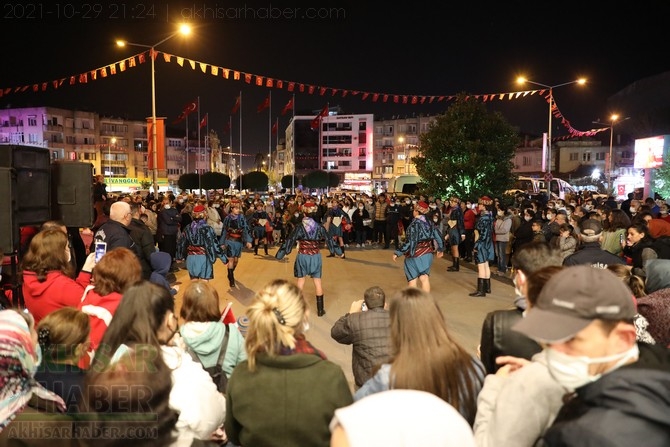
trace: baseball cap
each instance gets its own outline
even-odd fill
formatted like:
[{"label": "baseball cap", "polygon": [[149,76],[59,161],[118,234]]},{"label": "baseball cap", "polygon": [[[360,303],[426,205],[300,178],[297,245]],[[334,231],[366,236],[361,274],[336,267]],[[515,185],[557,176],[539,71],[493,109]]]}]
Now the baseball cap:
[{"label": "baseball cap", "polygon": [[580,231],[582,235],[589,236],[594,236],[600,234],[603,230],[601,222],[595,219],[587,219],[580,223]]},{"label": "baseball cap", "polygon": [[631,291],[615,274],[606,269],[595,268],[588,265],[565,267],[549,279],[538,296],[536,305],[527,312],[524,318],[514,325],[513,329],[537,341],[549,343],[560,343],[570,339],[596,319],[615,321],[622,320],[633,320],[636,310]]}]

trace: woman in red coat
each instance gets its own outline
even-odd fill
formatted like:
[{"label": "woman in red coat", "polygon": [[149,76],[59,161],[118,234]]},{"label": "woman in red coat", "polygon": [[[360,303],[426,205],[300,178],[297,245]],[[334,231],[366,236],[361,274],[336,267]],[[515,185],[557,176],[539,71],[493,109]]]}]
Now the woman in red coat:
[{"label": "woman in red coat", "polygon": [[81,271],[75,280],[73,276],[74,271],[70,263],[71,253],[67,234],[59,229],[49,229],[38,232],[32,239],[28,250],[21,262],[22,292],[25,305],[34,317],[36,325],[45,316],[51,312],[65,306],[76,307],[81,300],[85,287],[90,284],[92,271],[95,260],[94,253],[88,256]]}]

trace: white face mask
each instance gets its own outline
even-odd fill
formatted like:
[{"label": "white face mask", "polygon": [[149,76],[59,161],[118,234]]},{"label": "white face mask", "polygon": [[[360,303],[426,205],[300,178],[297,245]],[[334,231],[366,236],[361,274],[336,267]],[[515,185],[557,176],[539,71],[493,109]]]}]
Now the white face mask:
[{"label": "white face mask", "polygon": [[546,217],[548,219],[553,219],[554,215],[552,214],[547,214]]},{"label": "white face mask", "polygon": [[630,207],[630,209],[629,209],[631,213],[636,213],[637,209],[634,207]]},{"label": "white face mask", "polygon": [[170,209],[170,205],[164,205],[164,209]]},{"label": "white face mask", "polygon": [[601,374],[593,375],[589,374],[589,365],[593,364],[608,363],[617,360],[617,363],[608,371],[611,371],[623,365],[629,360],[639,356],[639,350],[636,343],[631,349],[622,353],[604,357],[591,358],[584,356],[571,356],[551,348],[546,349],[548,371],[554,379],[567,390],[571,392],[580,387],[597,380],[601,377]]},{"label": "white face mask", "polygon": [[299,213],[294,213],[295,218],[296,217],[299,217]]},{"label": "white face mask", "polygon": [[530,216],[524,216],[524,219],[527,221],[529,221],[533,218]]},{"label": "white face mask", "polygon": [[359,210],[363,210],[365,208],[363,206],[359,206],[358,208]]},{"label": "white face mask", "polygon": [[497,215],[502,217],[503,215],[504,217],[504,213],[503,211],[499,211],[498,210]]}]

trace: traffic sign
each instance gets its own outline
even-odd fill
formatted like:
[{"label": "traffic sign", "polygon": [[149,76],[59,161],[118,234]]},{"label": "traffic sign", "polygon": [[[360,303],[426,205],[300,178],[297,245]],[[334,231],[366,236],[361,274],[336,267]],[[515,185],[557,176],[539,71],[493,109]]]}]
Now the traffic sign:
[{"label": "traffic sign", "polygon": [[553,180],[553,174],[552,176],[551,172],[547,172],[544,174],[544,178],[545,182],[549,183],[550,182]]}]

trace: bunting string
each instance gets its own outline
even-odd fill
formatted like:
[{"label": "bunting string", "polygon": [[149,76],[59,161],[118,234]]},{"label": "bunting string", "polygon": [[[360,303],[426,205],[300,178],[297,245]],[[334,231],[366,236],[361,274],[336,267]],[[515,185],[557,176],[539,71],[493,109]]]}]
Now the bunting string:
[{"label": "bunting string", "polygon": [[[284,89],[288,91],[323,96],[328,94],[332,97],[339,95],[343,98],[351,95],[366,101],[410,105],[418,105],[454,101],[460,96],[456,94],[445,95],[395,94],[397,93],[371,92],[308,84],[295,81],[278,79],[218,66],[203,62],[197,61],[156,50],[150,55],[150,49],[107,65],[92,69],[82,73],[67,76],[53,80],[11,87],[0,88],[0,98],[28,91],[43,92],[51,89],[56,90],[67,85],[85,84],[115,75],[145,63],[148,57],[158,58],[161,54],[165,63],[175,63],[185,69],[189,68],[194,71],[198,68],[204,74],[209,74],[216,77],[220,76],[226,80],[241,81],[249,85],[266,88]],[[547,89],[539,89],[507,92],[466,95],[466,100],[473,99],[487,102],[520,99],[535,95],[543,96],[546,92],[545,100],[550,101]],[[556,140],[595,135],[600,132],[607,131],[609,127],[592,129],[585,131],[576,130],[563,115],[557,105],[555,98],[551,113],[568,130],[569,136],[553,138]]]}]

